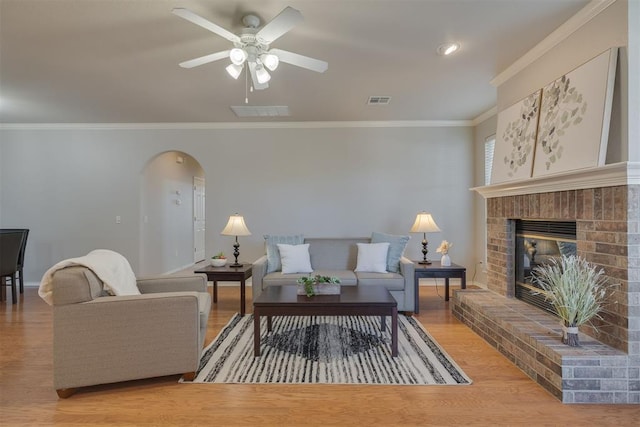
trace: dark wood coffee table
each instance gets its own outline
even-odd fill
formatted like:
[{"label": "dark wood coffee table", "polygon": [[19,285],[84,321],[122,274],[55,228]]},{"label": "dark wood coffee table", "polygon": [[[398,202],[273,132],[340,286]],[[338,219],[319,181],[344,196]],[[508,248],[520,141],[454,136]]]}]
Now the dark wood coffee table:
[{"label": "dark wood coffee table", "polygon": [[371,316],[381,316],[381,331],[386,328],[386,316],[391,316],[391,344],[392,356],[396,357],[398,353],[397,338],[397,302],[385,287],[379,286],[342,286],[340,295],[319,295],[311,297],[304,295],[297,295],[297,290],[295,286],[272,286],[266,288],[254,301],[253,305],[254,321],[254,356],[260,356],[260,316],[267,316],[267,327],[271,332],[271,316],[281,316],[290,315],[294,316],[325,315],[348,316],[352,315]]}]

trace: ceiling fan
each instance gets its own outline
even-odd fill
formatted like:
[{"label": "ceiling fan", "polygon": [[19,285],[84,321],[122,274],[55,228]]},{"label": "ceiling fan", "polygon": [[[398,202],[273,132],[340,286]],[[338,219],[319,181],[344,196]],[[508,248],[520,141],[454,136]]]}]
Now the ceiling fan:
[{"label": "ceiling fan", "polygon": [[234,47],[232,49],[214,53],[179,63],[182,68],[191,68],[229,57],[232,63],[226,67],[227,72],[235,79],[240,76],[246,64],[249,70],[254,89],[259,90],[268,88],[268,82],[271,77],[267,70],[274,71],[278,66],[279,62],[283,62],[313,71],[323,73],[328,67],[327,62],[284,50],[270,48],[271,43],[286,33],[303,20],[301,12],[291,7],[286,7],[274,18],[260,29],[260,19],[256,16],[251,14],[244,16],[243,21],[245,28],[237,35],[184,8],[173,8],[172,13],[206,29],[232,42]]}]

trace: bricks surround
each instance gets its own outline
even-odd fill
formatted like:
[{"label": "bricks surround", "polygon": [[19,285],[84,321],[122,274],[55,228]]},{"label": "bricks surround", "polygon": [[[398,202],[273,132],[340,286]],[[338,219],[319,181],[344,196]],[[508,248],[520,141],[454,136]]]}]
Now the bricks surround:
[{"label": "bricks surround", "polygon": [[[640,185],[619,185],[615,186],[496,197],[487,199],[487,290],[457,291],[452,304],[453,313],[552,394],[567,403],[640,403]],[[594,326],[580,327],[582,347],[574,348],[562,345],[559,340],[560,332],[558,319],[514,298],[515,281],[514,277],[515,219],[575,220],[577,227],[577,249],[580,256],[603,268],[615,290],[610,302],[601,314],[603,319],[594,321]]]}]

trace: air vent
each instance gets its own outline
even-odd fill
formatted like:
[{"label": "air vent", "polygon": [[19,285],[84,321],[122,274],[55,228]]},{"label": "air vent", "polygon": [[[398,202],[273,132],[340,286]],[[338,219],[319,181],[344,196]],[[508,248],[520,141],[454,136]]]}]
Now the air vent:
[{"label": "air vent", "polygon": [[388,105],[390,102],[391,97],[389,96],[369,96],[367,104],[370,105]]},{"label": "air vent", "polygon": [[231,106],[232,111],[236,114],[237,117],[283,117],[290,116],[289,107],[287,106]]}]

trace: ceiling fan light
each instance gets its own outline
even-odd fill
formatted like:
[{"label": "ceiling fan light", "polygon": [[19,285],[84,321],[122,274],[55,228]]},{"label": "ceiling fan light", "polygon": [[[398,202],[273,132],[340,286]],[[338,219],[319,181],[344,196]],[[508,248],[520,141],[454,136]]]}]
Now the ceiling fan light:
[{"label": "ceiling fan light", "polygon": [[274,54],[268,53],[267,54],[263,54],[260,58],[264,66],[268,68],[269,70],[274,71],[276,70],[279,64],[279,57]]},{"label": "ceiling fan light", "polygon": [[256,68],[256,78],[259,84],[263,84],[268,82],[271,78],[270,74],[266,71],[264,67],[260,66]]},{"label": "ceiling fan light", "polygon": [[242,72],[243,68],[243,66],[242,65],[230,64],[230,65],[226,67],[226,70],[231,77],[235,79],[239,79],[238,78]]},{"label": "ceiling fan light", "polygon": [[450,55],[459,50],[461,44],[457,43],[446,43],[441,45],[437,48],[437,52],[439,55],[446,56]]},{"label": "ceiling fan light", "polygon": [[245,50],[238,48],[233,48],[230,52],[229,56],[232,63],[236,65],[242,65],[247,58],[248,56]]}]

